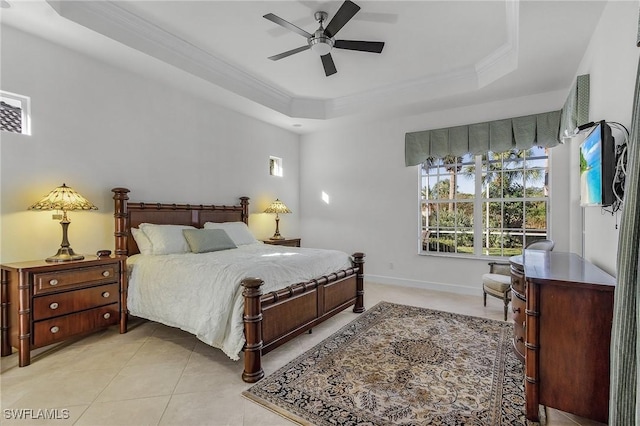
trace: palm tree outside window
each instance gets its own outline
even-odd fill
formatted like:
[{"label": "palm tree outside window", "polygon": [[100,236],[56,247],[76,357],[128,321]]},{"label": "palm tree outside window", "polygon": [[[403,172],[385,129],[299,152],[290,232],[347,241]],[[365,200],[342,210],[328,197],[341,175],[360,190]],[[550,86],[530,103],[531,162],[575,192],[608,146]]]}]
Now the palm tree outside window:
[{"label": "palm tree outside window", "polygon": [[498,257],[519,254],[524,246],[533,241],[547,238],[548,232],[549,191],[548,184],[548,149],[535,147],[527,150],[512,150],[501,153],[490,152],[483,155],[446,156],[440,159],[430,158],[421,166],[421,237],[420,252],[424,254],[444,253],[455,255]]}]

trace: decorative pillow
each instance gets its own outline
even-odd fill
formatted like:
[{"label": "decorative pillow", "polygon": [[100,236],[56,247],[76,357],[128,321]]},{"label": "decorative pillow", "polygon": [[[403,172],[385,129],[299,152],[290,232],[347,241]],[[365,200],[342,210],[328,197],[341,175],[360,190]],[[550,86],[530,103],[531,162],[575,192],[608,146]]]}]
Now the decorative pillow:
[{"label": "decorative pillow", "polygon": [[187,253],[191,250],[182,232],[183,229],[196,229],[192,226],[182,225],[162,225],[143,223],[139,226],[151,243],[153,255],[170,254]]},{"label": "decorative pillow", "polygon": [[131,233],[136,243],[141,254],[148,255],[152,254],[153,250],[151,242],[148,238],[143,231],[137,228],[131,228]]},{"label": "decorative pillow", "polygon": [[233,241],[223,229],[184,229],[182,232],[190,248],[193,253],[201,253],[218,251],[237,248]]},{"label": "decorative pillow", "polygon": [[259,243],[258,242],[244,222],[223,222],[219,223],[213,222],[207,222],[203,225],[205,229],[220,229],[224,230],[237,246]]}]

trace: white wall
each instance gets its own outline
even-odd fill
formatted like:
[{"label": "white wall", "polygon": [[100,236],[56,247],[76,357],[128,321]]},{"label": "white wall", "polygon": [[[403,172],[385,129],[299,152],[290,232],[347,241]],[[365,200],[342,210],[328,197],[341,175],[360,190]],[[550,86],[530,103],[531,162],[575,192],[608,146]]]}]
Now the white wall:
[{"label": "white wall", "polygon": [[[596,121],[603,120],[619,122],[630,129],[634,89],[640,51],[636,46],[640,1],[609,1],[606,7],[576,74],[590,74],[590,120]],[[585,258],[615,276],[617,252],[619,215],[604,213],[600,207],[576,208],[583,211],[584,215],[583,241]],[[579,139],[572,142],[573,156],[578,158]],[[579,176],[579,166],[572,167],[572,176]],[[573,184],[573,191],[579,191],[579,181]],[[621,137],[620,133],[614,133],[614,137]],[[572,208],[575,209],[575,196]]]},{"label": "white wall", "polygon": [[[28,207],[64,181],[100,208],[98,212],[70,212],[69,239],[74,250],[80,253],[94,253],[99,249],[113,249],[113,204],[111,188],[119,186],[129,187],[131,201],[206,202],[237,204],[239,195],[252,197],[250,226],[258,238],[272,236],[275,225],[273,215],[260,213],[277,196],[295,212],[281,219],[281,232],[285,235],[299,235],[299,139],[297,135],[231,111],[161,83],[108,65],[4,25],[2,33],[1,89],[31,97],[32,137],[1,132],[1,262],[40,259],[54,254],[61,242],[61,226],[51,219],[51,212],[26,211]],[[269,155],[283,157],[285,170],[284,178],[268,176]]]},{"label": "white wall", "polygon": [[[306,244],[321,247],[334,247],[349,251],[362,251],[367,254],[366,273],[370,279],[387,283],[443,289],[451,291],[481,294],[479,276],[487,270],[487,261],[418,255],[418,188],[417,167],[404,167],[404,136],[406,132],[464,124],[542,112],[561,108],[569,92],[569,87],[562,91],[397,119],[390,119],[303,136],[301,150],[301,183],[302,235]],[[634,47],[638,18],[638,3],[634,2],[610,2],[596,31],[585,59],[576,74],[591,73],[591,117],[619,121],[629,126],[638,49]],[[580,173],[573,146],[569,144],[551,149],[551,236],[556,242],[556,250],[580,253],[581,247],[581,226],[582,213],[574,189],[577,180],[571,178]],[[615,252],[617,239],[613,218],[600,215],[599,209],[586,212],[586,257],[611,273],[615,273]],[[322,190],[330,195],[330,203],[325,205],[320,198]]]}]

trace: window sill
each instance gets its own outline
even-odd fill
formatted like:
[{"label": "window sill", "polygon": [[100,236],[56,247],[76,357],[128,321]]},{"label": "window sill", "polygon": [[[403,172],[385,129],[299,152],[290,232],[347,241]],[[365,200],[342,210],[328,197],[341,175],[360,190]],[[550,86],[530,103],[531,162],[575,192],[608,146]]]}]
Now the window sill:
[{"label": "window sill", "polygon": [[474,260],[478,260],[490,262],[492,261],[501,262],[508,262],[511,256],[502,256],[504,257],[496,256],[481,256],[469,254],[442,253],[436,253],[418,252],[418,255],[428,257],[435,257],[457,259]]}]

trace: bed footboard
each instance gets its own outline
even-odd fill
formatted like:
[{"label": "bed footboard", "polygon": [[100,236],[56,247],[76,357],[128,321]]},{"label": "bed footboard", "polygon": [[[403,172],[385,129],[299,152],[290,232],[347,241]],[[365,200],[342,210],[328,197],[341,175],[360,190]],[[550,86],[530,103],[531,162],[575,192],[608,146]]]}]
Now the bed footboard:
[{"label": "bed footboard", "polygon": [[263,294],[261,288],[263,281],[257,278],[248,278],[242,281],[244,301],[244,327],[246,343],[244,349],[244,370],[241,377],[245,382],[254,383],[264,377],[261,360],[262,355],[272,350],[350,306],[354,305],[353,312],[358,313],[364,312],[364,253],[354,253],[352,260],[353,266],[307,282],[299,283],[277,291]]}]

